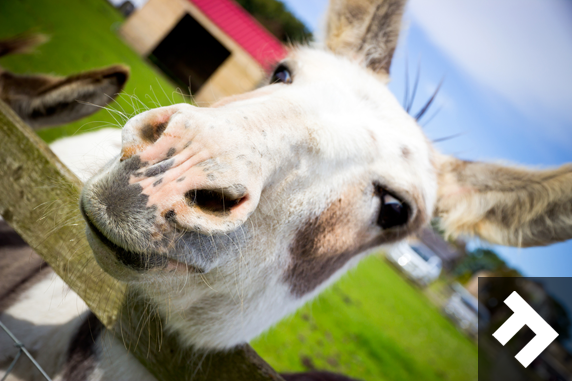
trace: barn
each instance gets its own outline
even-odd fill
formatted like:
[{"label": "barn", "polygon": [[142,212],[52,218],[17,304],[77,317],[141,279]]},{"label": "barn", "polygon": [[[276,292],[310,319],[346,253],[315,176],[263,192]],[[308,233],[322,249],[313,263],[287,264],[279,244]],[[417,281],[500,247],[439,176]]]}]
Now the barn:
[{"label": "barn", "polygon": [[119,31],[122,38],[142,56],[148,58],[185,91],[190,91],[198,105],[210,105],[225,96],[241,93],[255,88],[264,78],[271,67],[286,55],[286,49],[279,40],[272,35],[241,7],[232,0],[149,0],[143,7],[133,13],[122,26]]}]

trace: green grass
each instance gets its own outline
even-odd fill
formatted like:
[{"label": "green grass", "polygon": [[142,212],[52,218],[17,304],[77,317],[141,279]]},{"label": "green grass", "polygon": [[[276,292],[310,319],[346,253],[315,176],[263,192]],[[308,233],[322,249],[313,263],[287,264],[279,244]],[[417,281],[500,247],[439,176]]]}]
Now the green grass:
[{"label": "green grass", "polygon": [[261,356],[279,371],[306,371],[309,361],[318,369],[325,369],[372,381],[383,380],[391,381],[410,380],[449,380],[468,381],[477,379],[477,346],[460,333],[456,329],[418,289],[404,280],[387,264],[376,255],[365,260],[354,270],[313,302],[279,324],[252,344]]},{"label": "green grass", "polygon": [[[69,75],[82,71],[119,63],[125,64],[131,68],[131,77],[128,82],[124,94],[134,95],[147,107],[172,104],[174,96],[176,103],[183,102],[182,96],[174,95],[175,87],[162,75],[144,61],[119,38],[116,31],[124,19],[115,9],[104,0],[60,0],[56,2],[48,0],[9,0],[0,2],[0,39],[10,37],[23,32],[32,31],[49,35],[52,40],[37,48],[33,54],[15,55],[0,59],[0,66],[19,74],[47,73],[57,75]],[[64,126],[42,130],[38,134],[45,140],[50,142],[58,138],[89,130],[111,126],[120,127],[111,114],[104,110],[89,117]],[[145,106],[123,95],[113,107],[131,114]]]},{"label": "green grass", "polygon": [[[268,362],[280,371],[305,371],[302,359],[319,369],[328,369],[370,381],[387,380],[452,380],[467,381],[476,379],[477,365],[477,350],[475,345],[459,333],[436,309],[420,291],[406,282],[391,268],[377,257],[371,257],[316,300],[260,338],[253,345]],[[0,66],[18,73],[47,73],[65,75],[122,62],[131,67],[131,77],[126,88],[126,93],[137,97],[147,107],[171,104],[175,87],[136,54],[117,37],[116,30],[123,19],[105,0],[60,0],[56,2],[45,0],[0,0],[0,39],[27,31],[43,32],[51,36],[51,41],[40,47],[32,54],[7,57],[0,60]],[[119,125],[107,111],[101,111],[93,116],[65,126],[40,131],[40,135],[48,142],[67,135],[112,125]],[[128,97],[122,97],[114,107],[125,111],[130,114],[144,107]],[[184,100],[176,96],[176,103]]]}]

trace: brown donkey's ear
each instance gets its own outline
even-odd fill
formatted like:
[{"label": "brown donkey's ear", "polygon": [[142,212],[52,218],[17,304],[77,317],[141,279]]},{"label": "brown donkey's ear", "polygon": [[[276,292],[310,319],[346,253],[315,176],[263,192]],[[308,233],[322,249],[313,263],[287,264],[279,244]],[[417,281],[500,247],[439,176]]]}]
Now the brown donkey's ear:
[{"label": "brown donkey's ear", "polygon": [[36,46],[43,44],[49,40],[48,36],[41,34],[31,34],[26,33],[6,39],[0,40],[0,57],[12,54],[27,53],[32,52]]},{"label": "brown donkey's ear", "polygon": [[122,90],[129,76],[129,69],[122,65],[116,65],[107,68],[90,71],[64,78],[53,77],[44,75],[22,76],[6,72],[0,74],[0,84],[2,88],[0,98],[12,107],[20,117],[32,127],[37,128],[68,123],[92,114],[111,102]]},{"label": "brown donkey's ear", "polygon": [[452,235],[467,234],[476,235],[492,243],[520,247],[541,246],[572,238],[572,164],[566,164],[556,169],[542,170],[535,170],[459,160],[451,157],[438,156],[439,183],[438,196],[435,214],[441,218],[443,228]]},{"label": "brown donkey's ear", "polygon": [[398,41],[404,7],[406,0],[331,0],[328,14],[326,36],[326,45],[333,52],[362,60],[367,67],[383,75],[388,75],[392,57]]}]

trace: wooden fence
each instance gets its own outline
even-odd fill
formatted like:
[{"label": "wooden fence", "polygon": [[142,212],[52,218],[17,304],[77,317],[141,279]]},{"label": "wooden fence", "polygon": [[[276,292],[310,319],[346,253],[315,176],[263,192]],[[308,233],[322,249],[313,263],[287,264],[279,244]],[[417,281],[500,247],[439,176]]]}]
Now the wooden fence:
[{"label": "wooden fence", "polygon": [[171,381],[188,380],[244,381],[283,380],[249,345],[245,344],[227,352],[204,354],[182,347],[175,337],[162,330],[165,325],[146,301],[133,297],[128,287],[108,275],[97,265],[85,237],[85,225],[79,211],[78,202],[82,184],[64,164],[54,155],[46,144],[4,103],[0,100],[0,214],[22,237],[85,302],[112,334],[118,335],[126,346],[159,381]]}]

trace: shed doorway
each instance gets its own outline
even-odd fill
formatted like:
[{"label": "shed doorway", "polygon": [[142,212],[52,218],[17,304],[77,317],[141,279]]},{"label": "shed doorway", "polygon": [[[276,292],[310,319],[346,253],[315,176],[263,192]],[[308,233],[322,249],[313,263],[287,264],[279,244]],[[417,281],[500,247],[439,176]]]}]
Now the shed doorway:
[{"label": "shed doorway", "polygon": [[209,78],[225,60],[232,54],[197,21],[190,14],[185,14],[169,33],[157,46],[148,58],[178,85],[182,91],[189,92],[189,86],[192,94],[196,94]]}]

